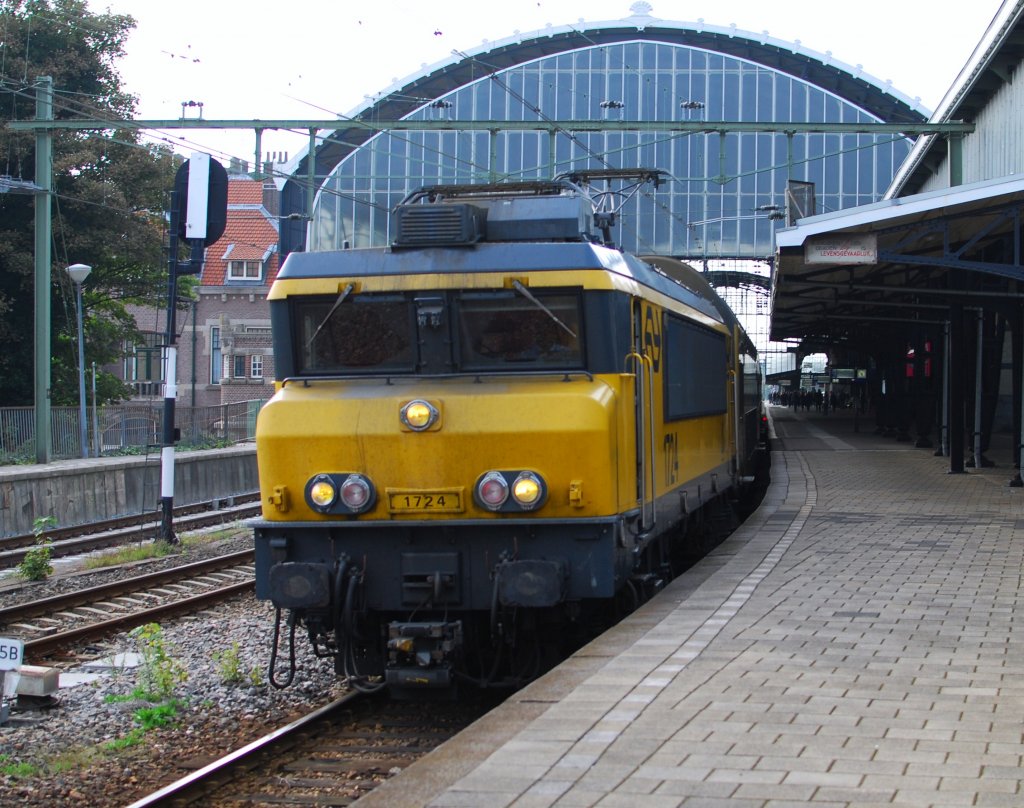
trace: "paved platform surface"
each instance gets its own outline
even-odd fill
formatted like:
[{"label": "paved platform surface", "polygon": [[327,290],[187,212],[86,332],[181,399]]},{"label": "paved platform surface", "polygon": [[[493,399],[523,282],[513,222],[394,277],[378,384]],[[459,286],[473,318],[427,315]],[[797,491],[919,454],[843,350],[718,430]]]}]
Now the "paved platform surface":
[{"label": "paved platform surface", "polygon": [[1024,546],[1024,489],[1007,487],[1014,472],[1007,457],[989,453],[998,466],[949,475],[949,459],[878,435],[846,413],[828,416],[773,407],[772,483],[762,506],[728,541],[635,614],[417,764],[359,801],[359,807],[554,806],[719,806],[743,808],[802,806],[1024,806],[1024,621],[1018,619]]}]

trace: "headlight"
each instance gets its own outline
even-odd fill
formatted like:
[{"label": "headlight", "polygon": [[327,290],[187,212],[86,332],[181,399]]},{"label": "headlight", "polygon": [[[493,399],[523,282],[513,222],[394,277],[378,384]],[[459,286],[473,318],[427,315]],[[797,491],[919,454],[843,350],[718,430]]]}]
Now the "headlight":
[{"label": "headlight", "polygon": [[547,498],[547,486],[543,478],[537,473],[527,470],[493,470],[487,472],[479,478],[475,488],[475,499],[478,505],[492,511],[504,513],[514,513],[534,510],[543,506]]},{"label": "headlight", "polygon": [[477,492],[480,503],[491,510],[498,510],[504,504],[508,497],[509,489],[508,484],[504,477],[497,471],[492,471],[485,474],[477,484]]},{"label": "headlight", "polygon": [[438,409],[425,400],[417,399],[409,402],[403,406],[400,412],[400,419],[405,426],[414,431],[425,431],[437,422],[439,414]]},{"label": "headlight", "polygon": [[348,515],[366,512],[374,506],[376,497],[375,489],[371,481],[361,473],[318,473],[307,482],[305,490],[306,501],[313,510],[325,514]]},{"label": "headlight", "polygon": [[524,509],[531,509],[538,505],[542,498],[543,488],[541,481],[533,472],[525,471],[520,473],[513,483],[512,490],[513,499]]},{"label": "headlight", "polygon": [[337,489],[331,478],[326,475],[319,475],[311,481],[308,487],[309,498],[312,505],[317,509],[326,511],[337,499]]}]

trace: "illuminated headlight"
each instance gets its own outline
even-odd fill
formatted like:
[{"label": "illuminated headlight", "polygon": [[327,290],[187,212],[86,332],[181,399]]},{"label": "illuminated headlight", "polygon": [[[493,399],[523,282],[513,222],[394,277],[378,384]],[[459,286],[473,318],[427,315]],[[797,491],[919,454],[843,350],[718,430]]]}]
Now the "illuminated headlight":
[{"label": "illuminated headlight", "polygon": [[438,409],[425,400],[417,399],[409,402],[403,406],[400,412],[400,418],[403,424],[413,431],[423,431],[428,429],[436,423],[439,415]]},{"label": "illuminated headlight", "polygon": [[372,489],[368,481],[360,475],[351,473],[342,484],[340,493],[342,502],[351,510],[357,512],[366,508],[371,499]]},{"label": "illuminated headlight", "polygon": [[543,505],[547,498],[547,485],[539,474],[526,470],[492,470],[480,477],[475,487],[475,500],[481,506],[495,512],[510,513],[535,510]]},{"label": "illuminated headlight", "polygon": [[478,499],[483,506],[492,510],[499,510],[508,498],[509,486],[503,475],[496,471],[492,471],[485,474],[477,484],[477,491]]},{"label": "illuminated headlight", "polygon": [[375,504],[375,489],[369,479],[358,473],[324,473],[316,475],[308,481],[305,489],[306,501],[312,509],[320,513],[344,515],[360,513],[370,510]]},{"label": "illuminated headlight", "polygon": [[338,493],[337,489],[332,479],[326,475],[319,475],[312,480],[308,486],[308,495],[311,505],[315,508],[322,511],[327,511],[334,503],[337,499]]},{"label": "illuminated headlight", "polygon": [[541,501],[544,489],[542,482],[536,474],[525,470],[519,474],[512,486],[512,497],[522,508],[528,510],[537,506]]}]

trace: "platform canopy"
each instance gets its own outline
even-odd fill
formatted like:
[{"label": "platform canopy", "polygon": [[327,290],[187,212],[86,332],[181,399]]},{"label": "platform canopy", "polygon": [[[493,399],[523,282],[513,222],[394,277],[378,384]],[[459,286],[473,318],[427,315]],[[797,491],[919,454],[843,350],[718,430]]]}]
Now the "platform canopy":
[{"label": "platform canopy", "polygon": [[952,303],[989,308],[1006,304],[1019,305],[1024,296],[1024,269],[1021,262],[1021,210],[1024,205],[1024,178],[1013,176],[883,201],[849,210],[804,218],[777,233],[777,260],[772,281],[771,340],[801,338],[805,345],[825,345],[862,340],[883,326],[941,325]]}]

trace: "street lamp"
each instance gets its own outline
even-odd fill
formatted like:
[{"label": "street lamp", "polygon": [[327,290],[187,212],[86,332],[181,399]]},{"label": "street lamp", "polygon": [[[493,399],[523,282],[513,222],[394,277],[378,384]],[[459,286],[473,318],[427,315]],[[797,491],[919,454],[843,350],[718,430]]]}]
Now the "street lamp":
[{"label": "street lamp", "polygon": [[67,271],[76,288],[76,301],[79,369],[79,386],[80,414],[79,419],[81,455],[84,459],[89,457],[87,431],[85,383],[83,322],[82,299],[82,285],[93,267],[83,264],[75,264],[67,267]]}]

